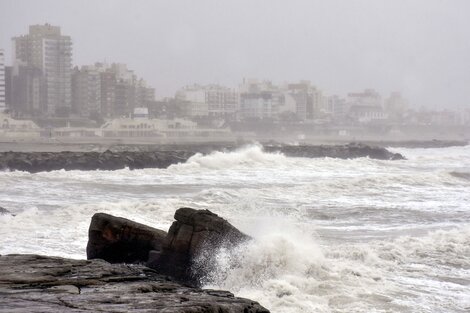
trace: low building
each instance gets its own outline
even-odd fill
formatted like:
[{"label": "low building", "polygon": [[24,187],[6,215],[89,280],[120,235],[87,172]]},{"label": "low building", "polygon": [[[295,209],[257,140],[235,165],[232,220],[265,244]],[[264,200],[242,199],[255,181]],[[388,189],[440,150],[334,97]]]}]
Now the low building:
[{"label": "low building", "polygon": [[9,115],[5,113],[0,113],[0,138],[14,138],[29,139],[40,138],[41,128],[37,126],[34,122],[30,120],[26,120],[14,119]]}]

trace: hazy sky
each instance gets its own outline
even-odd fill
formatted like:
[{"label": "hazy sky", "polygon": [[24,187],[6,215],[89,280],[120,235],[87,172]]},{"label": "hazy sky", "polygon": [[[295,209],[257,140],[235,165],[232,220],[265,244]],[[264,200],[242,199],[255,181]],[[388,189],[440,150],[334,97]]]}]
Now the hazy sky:
[{"label": "hazy sky", "polygon": [[470,106],[470,1],[404,0],[326,0],[322,1],[304,0],[267,1],[245,0],[230,1],[216,0],[180,1],[128,0],[67,0],[0,0],[0,47],[5,48],[9,65],[11,53],[11,37],[27,33],[28,25],[48,23],[62,27],[63,34],[70,35],[73,41],[73,64],[83,65],[101,61],[128,63],[129,67],[155,87],[158,96],[172,96],[179,87],[194,83],[216,83],[236,87],[243,77],[269,79],[277,83],[307,79],[329,94],[342,94],[373,87],[386,96],[391,91],[400,91],[416,106],[425,105],[447,107]]}]

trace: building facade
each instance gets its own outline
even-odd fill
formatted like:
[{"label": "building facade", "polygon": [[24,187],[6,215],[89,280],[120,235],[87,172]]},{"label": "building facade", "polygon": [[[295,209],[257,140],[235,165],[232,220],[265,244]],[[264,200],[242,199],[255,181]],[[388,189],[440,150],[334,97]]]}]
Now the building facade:
[{"label": "building facade", "polygon": [[62,115],[68,115],[71,109],[71,85],[72,63],[72,42],[70,37],[62,35],[60,27],[47,24],[43,25],[30,25],[28,34],[12,38],[13,48],[13,66],[25,66],[40,70],[45,82],[45,105],[40,109],[40,113],[47,116]]},{"label": "building facade", "polygon": [[0,48],[0,112],[1,112],[5,111],[6,107],[6,89],[5,68],[5,59],[4,50]]},{"label": "building facade", "polygon": [[81,68],[75,67],[72,74],[72,112],[83,117],[89,117],[95,115],[101,115],[101,81],[100,72],[93,66],[82,66]]},{"label": "building facade", "polygon": [[208,85],[204,86],[198,85],[194,85],[190,86],[187,86],[179,90],[176,94],[176,99],[186,102],[186,115],[192,117],[210,117],[233,118],[238,109],[239,97],[238,92],[229,88],[217,85]]}]

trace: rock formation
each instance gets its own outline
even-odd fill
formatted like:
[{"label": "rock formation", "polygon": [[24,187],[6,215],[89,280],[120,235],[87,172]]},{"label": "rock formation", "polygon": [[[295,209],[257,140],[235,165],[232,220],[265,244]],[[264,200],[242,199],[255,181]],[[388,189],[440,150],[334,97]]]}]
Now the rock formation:
[{"label": "rock formation", "polygon": [[130,263],[145,264],[154,269],[160,274],[168,275],[179,281],[196,286],[200,284],[200,279],[205,276],[213,263],[213,257],[217,250],[223,247],[233,247],[251,238],[242,233],[223,218],[207,210],[197,210],[189,208],[180,208],[175,213],[175,221],[171,226],[168,233],[122,218],[102,213],[98,213],[93,216],[89,230],[89,241],[87,247],[87,259],[94,259],[98,258],[113,263]]},{"label": "rock formation", "polygon": [[270,313],[255,301],[235,297],[228,291],[204,290],[189,287],[176,283],[148,268],[140,265],[111,264],[102,260],[77,260],[31,255],[7,255],[0,257],[0,313],[18,312],[39,313],[46,312],[50,313],[67,312],[74,313],[97,312],[127,312],[142,313],[146,312],[167,313]]},{"label": "rock formation", "polygon": [[93,216],[89,229],[89,240],[87,246],[87,255],[88,259],[103,259],[112,263],[145,263],[148,259],[149,250],[161,250],[162,244],[167,234],[166,232],[138,223],[122,218],[103,213],[98,213]]},{"label": "rock formation", "polygon": [[[208,210],[197,210],[189,208],[179,208],[175,214],[175,221],[171,226],[167,236],[164,241],[162,250],[152,252],[148,261],[148,266],[157,270],[157,272],[166,274],[188,283],[198,285],[200,279],[206,275],[206,271],[210,271],[214,256],[220,247],[233,247],[251,238],[241,232],[224,219],[213,213]],[[198,263],[194,262],[197,257]]]}]

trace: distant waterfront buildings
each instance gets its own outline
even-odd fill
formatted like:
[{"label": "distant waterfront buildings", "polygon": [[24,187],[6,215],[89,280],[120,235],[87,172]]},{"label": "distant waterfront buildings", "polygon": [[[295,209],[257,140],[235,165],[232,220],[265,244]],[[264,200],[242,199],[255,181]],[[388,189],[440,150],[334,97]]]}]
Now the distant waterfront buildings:
[{"label": "distant waterfront buildings", "polygon": [[101,114],[101,80],[100,73],[95,66],[82,66],[81,68],[75,67],[72,73],[72,112],[83,117],[88,117]]},{"label": "distant waterfront buildings", "polygon": [[[67,116],[71,109],[71,77],[72,55],[72,42],[70,37],[62,35],[60,27],[47,24],[43,25],[30,25],[28,34],[12,38],[13,48],[13,59],[12,84],[13,94],[15,94],[15,89],[26,90],[29,94],[26,98],[26,104],[23,97],[12,97],[12,109],[17,110],[25,114],[39,114],[47,116],[62,115]],[[16,85],[20,82],[20,86]]]},{"label": "distant waterfront buildings", "polygon": [[0,48],[0,113],[4,111],[6,107],[6,96],[5,92],[6,86],[5,73],[5,65],[4,50]]},{"label": "distant waterfront buildings", "polygon": [[136,108],[145,109],[151,119],[189,119],[201,126],[208,127],[224,127],[228,125],[240,129],[271,129],[279,125],[279,129],[308,129],[312,131],[352,129],[369,128],[388,130],[391,126],[397,129],[402,125],[426,126],[433,125],[447,126],[468,124],[470,120],[468,107],[461,108],[461,112],[424,110],[412,110],[407,101],[399,92],[393,92],[386,99],[373,89],[349,93],[345,97],[328,95],[315,85],[306,80],[276,84],[267,80],[245,79],[235,88],[212,84],[202,85],[196,84],[180,88],[174,96],[155,100],[155,90],[123,63],[96,63],[92,65],[76,66],[72,69],[72,39],[68,36],[62,35],[60,27],[45,24],[29,26],[29,33],[12,38],[12,64],[6,67],[4,51],[0,49],[0,111],[11,112],[11,116],[22,119],[32,118],[41,127],[51,127],[73,125],[84,127],[100,125],[114,119],[132,118]]},{"label": "distant waterfront buildings", "polygon": [[72,104],[73,112],[83,117],[97,116],[107,118],[130,116],[134,109],[140,107],[148,107],[151,102],[155,101],[155,90],[147,85],[143,79],[139,79],[125,64],[114,63],[110,65],[103,63],[97,63],[94,65],[83,66],[80,68],[74,67],[72,77]]},{"label": "distant waterfront buildings", "polygon": [[211,117],[232,119],[237,111],[239,101],[238,96],[238,92],[229,88],[217,85],[208,85],[204,86],[198,85],[194,85],[190,86],[187,86],[177,91],[176,95],[176,99],[185,102],[185,107],[186,115],[190,117]]},{"label": "distant waterfront buildings", "polygon": [[388,116],[386,112],[384,111],[382,98],[378,92],[372,89],[366,89],[362,92],[349,93],[347,101],[349,106],[348,113],[349,111],[349,116],[353,122],[361,124],[373,123],[378,121],[382,121],[386,120]]}]

